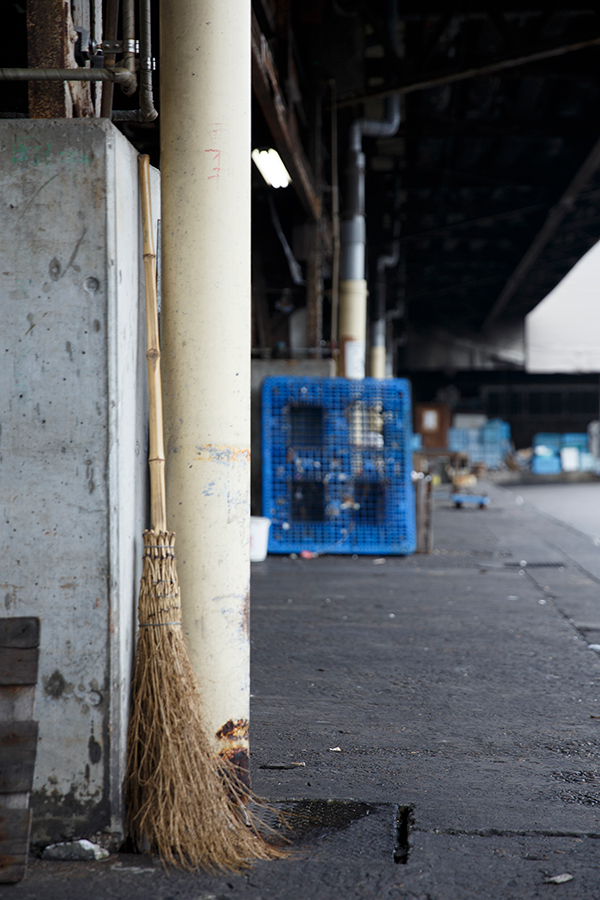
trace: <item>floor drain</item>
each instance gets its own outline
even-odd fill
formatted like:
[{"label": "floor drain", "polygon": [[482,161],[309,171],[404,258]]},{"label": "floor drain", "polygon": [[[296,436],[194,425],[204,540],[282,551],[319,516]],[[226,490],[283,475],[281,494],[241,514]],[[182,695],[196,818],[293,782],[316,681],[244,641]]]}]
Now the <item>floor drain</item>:
[{"label": "floor drain", "polygon": [[410,830],[413,819],[413,808],[409,806],[398,806],[396,814],[395,830],[396,834],[396,843],[393,855],[393,859],[396,864],[407,864],[410,850],[409,839],[410,841]]}]

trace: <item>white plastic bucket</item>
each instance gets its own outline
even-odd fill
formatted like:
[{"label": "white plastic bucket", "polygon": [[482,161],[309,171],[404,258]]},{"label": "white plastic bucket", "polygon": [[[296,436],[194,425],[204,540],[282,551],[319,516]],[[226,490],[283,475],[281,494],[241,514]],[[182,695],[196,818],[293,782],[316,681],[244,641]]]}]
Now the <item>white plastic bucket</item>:
[{"label": "white plastic bucket", "polygon": [[271,519],[264,517],[259,517],[251,516],[250,521],[250,562],[256,562],[263,561],[267,558],[269,532],[271,524]]}]

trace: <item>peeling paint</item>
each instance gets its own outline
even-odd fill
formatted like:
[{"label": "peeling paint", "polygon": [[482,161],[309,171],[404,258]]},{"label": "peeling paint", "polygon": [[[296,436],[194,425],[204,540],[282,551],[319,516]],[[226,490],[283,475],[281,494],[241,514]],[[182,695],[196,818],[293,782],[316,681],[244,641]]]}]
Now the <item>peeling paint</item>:
[{"label": "peeling paint", "polygon": [[212,598],[213,604],[220,604],[220,613],[227,621],[230,627],[235,628],[239,639],[244,646],[247,642],[249,633],[249,618],[250,604],[249,591],[240,594],[220,595]]},{"label": "peeling paint", "polygon": [[208,444],[204,446],[197,446],[197,460],[204,462],[213,462],[226,465],[234,464],[241,465],[250,465],[250,452],[249,448],[241,448],[231,447],[226,445],[218,446],[212,444]]},{"label": "peeling paint", "polygon": [[238,779],[248,789],[250,785],[249,762],[249,740],[248,736],[249,724],[247,719],[239,719],[235,720],[229,719],[216,733],[219,755],[228,759],[234,766]]},{"label": "peeling paint", "polygon": [[249,636],[250,628],[250,594],[248,590],[245,595],[243,604],[240,615],[241,621],[241,629],[243,636],[247,638]]}]

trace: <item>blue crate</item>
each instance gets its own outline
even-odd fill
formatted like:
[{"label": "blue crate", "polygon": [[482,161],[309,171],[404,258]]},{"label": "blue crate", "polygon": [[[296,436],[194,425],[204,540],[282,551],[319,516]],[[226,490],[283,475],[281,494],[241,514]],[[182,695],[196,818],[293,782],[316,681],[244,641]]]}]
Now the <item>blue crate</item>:
[{"label": "blue crate", "polygon": [[532,460],[531,469],[534,474],[559,474],[561,471],[561,461],[559,455],[554,455],[552,456],[534,456]]},{"label": "blue crate", "polygon": [[470,447],[479,443],[479,429],[465,429],[452,427],[448,429],[448,449],[454,452],[466,450]]},{"label": "blue crate", "polygon": [[491,419],[482,426],[481,431],[482,439],[487,442],[498,443],[508,443],[511,437],[510,424],[500,419]]},{"label": "blue crate", "polygon": [[561,435],[561,447],[577,447],[582,452],[588,452],[588,437],[587,433],[565,433]]},{"label": "blue crate", "polygon": [[557,452],[560,448],[561,444],[561,435],[558,433],[538,433],[534,435],[533,442],[533,447],[539,446],[541,445]]},{"label": "blue crate", "polygon": [[416,550],[414,495],[411,477],[412,463],[412,440],[410,386],[405,379],[364,379],[277,377],[264,379],[262,398],[263,514],[272,520],[268,547],[270,553],[312,552],[346,554],[410,554]]},{"label": "blue crate", "polygon": [[502,448],[485,444],[481,445],[469,453],[471,464],[482,463],[489,469],[496,469],[501,467],[504,459],[504,452]]}]

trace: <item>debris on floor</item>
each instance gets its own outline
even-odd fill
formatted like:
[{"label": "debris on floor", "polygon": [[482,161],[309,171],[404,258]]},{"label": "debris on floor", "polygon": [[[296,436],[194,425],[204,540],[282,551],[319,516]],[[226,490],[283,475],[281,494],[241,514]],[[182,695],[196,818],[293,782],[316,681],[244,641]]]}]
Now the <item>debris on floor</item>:
[{"label": "debris on floor", "polygon": [[42,854],[42,859],[49,860],[75,861],[98,860],[102,860],[109,857],[109,852],[100,846],[85,839],[80,840],[47,845]]}]

